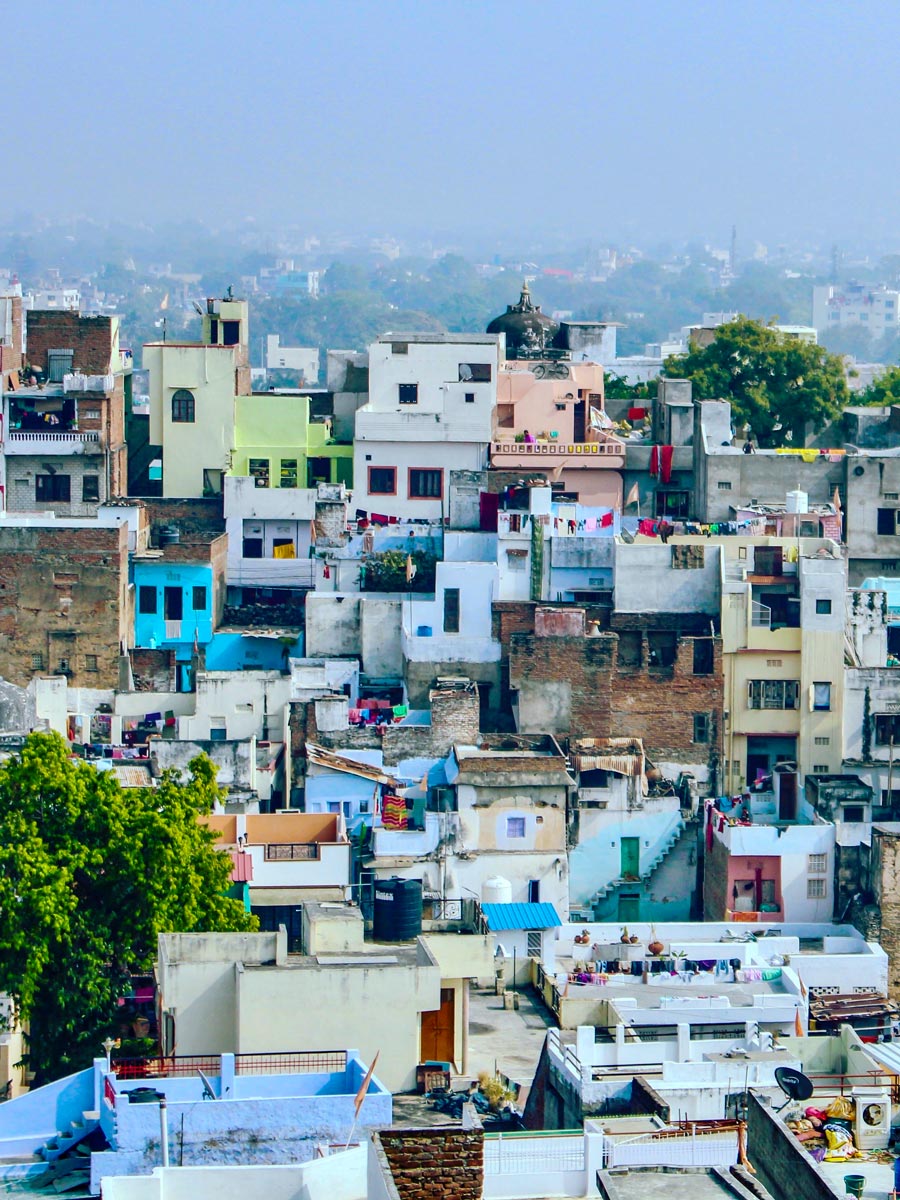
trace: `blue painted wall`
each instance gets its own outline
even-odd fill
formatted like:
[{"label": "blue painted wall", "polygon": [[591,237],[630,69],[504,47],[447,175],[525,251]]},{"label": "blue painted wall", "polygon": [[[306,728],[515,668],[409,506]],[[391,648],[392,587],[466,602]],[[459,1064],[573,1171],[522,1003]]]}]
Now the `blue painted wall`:
[{"label": "blue painted wall", "polygon": [[287,647],[281,643],[279,639],[247,636],[239,633],[216,632],[206,648],[205,662],[207,671],[239,670],[283,670],[286,664],[285,649],[288,657],[304,657],[302,635]]},{"label": "blue painted wall", "polygon": [[[213,634],[213,574],[211,565],[173,564],[140,561],[133,563],[133,582],[135,586],[135,645],[140,648],[157,647],[170,649],[180,645],[192,646],[195,636],[201,645],[209,644]],[[182,593],[182,612],[180,636],[174,640],[166,636],[165,603],[165,589],[169,587],[179,588]],[[156,592],[156,611],[152,613],[141,613],[141,588],[150,588]],[[205,602],[202,608],[194,609],[194,588],[205,588]]]}]

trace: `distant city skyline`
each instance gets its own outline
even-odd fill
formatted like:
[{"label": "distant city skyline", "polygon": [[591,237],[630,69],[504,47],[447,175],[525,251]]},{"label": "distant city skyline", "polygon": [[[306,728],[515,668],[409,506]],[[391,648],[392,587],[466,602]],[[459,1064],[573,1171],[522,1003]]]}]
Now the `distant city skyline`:
[{"label": "distant city skyline", "polygon": [[159,5],[137,22],[89,0],[77,12],[54,1],[20,8],[12,18],[6,71],[6,147],[18,170],[0,199],[0,220],[8,226],[23,211],[59,216],[76,211],[125,222],[199,219],[367,230],[430,230],[459,238],[644,240],[712,236],[727,245],[733,223],[747,240],[816,242],[891,239],[897,190],[893,49],[900,31],[900,9],[880,0],[852,8],[832,2],[730,6],[665,1],[626,8],[577,0],[558,13],[532,3],[441,6],[398,0],[392,5],[263,2],[251,12],[234,4]]}]

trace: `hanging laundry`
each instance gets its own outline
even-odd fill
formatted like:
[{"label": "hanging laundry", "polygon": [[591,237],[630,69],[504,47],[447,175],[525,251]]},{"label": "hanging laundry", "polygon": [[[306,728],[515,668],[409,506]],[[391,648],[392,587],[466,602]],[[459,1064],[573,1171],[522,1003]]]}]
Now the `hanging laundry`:
[{"label": "hanging laundry", "polygon": [[659,460],[660,481],[667,485],[671,479],[674,448],[672,445],[664,445],[660,447]]},{"label": "hanging laundry", "polygon": [[614,522],[614,515],[612,511],[609,511],[601,516],[600,521],[600,526],[604,528],[612,527]]},{"label": "hanging laundry", "polygon": [[597,518],[591,517],[586,519],[585,524],[585,532],[592,532],[596,530],[597,526]]},{"label": "hanging laundry", "polygon": [[633,407],[628,409],[627,418],[630,421],[643,420],[648,414],[648,409],[643,407]]},{"label": "hanging laundry", "polygon": [[660,446],[654,445],[651,449],[649,472],[651,476],[655,477],[659,475],[660,467]]}]

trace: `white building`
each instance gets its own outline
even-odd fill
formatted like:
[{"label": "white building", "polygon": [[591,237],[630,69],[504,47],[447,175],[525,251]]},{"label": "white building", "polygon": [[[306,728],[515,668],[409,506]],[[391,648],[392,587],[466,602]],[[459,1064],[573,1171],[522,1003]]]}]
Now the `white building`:
[{"label": "white building", "polygon": [[450,473],[454,470],[474,471],[484,469],[496,403],[498,363],[503,355],[503,337],[492,335],[388,334],[369,346],[369,401],[356,412],[354,451],[354,497],[357,508],[369,515],[410,519],[441,519],[449,510]]},{"label": "white building", "polygon": [[869,287],[861,284],[853,283],[844,285],[818,285],[813,288],[813,324],[820,335],[830,329],[859,325],[865,327],[874,339],[896,331],[900,322],[900,291],[880,286]]},{"label": "white building", "polygon": [[307,384],[317,383],[319,371],[319,350],[315,347],[297,347],[281,346],[279,334],[268,334],[267,338],[266,351],[266,370],[287,370],[300,372]]}]

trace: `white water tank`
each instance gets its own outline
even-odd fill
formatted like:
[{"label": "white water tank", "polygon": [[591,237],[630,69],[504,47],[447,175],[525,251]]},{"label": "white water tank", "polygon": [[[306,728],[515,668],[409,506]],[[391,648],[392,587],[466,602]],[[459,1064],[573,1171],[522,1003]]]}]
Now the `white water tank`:
[{"label": "white water tank", "polygon": [[809,500],[807,492],[798,489],[786,492],[786,512],[796,514],[804,514],[809,512]]},{"label": "white water tank", "polygon": [[490,878],[483,882],[481,899],[483,903],[508,904],[512,902],[512,886],[510,881],[504,877],[497,875]]}]

